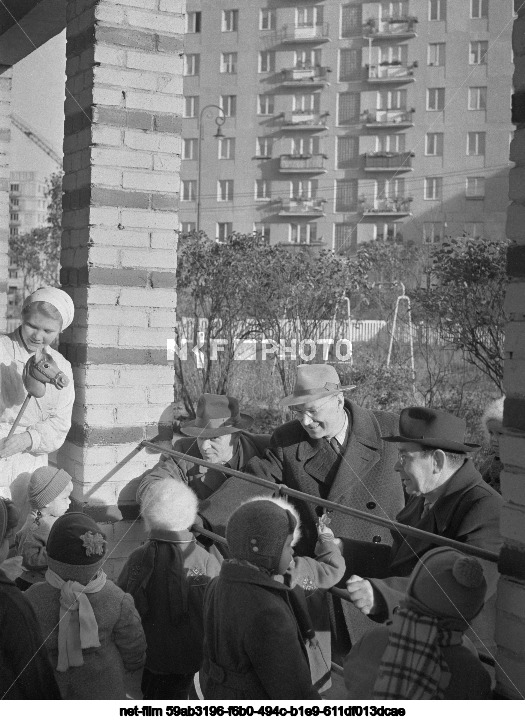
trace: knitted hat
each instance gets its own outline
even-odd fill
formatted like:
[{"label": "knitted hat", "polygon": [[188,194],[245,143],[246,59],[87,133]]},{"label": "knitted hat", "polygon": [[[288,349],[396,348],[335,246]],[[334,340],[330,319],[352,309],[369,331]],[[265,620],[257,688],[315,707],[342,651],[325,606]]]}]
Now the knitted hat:
[{"label": "knitted hat", "polygon": [[249,561],[253,564],[264,568],[272,572],[276,571],[286,540],[290,534],[294,534],[294,543],[299,539],[299,518],[295,508],[283,500],[264,497],[252,499],[243,504],[233,513],[228,522],[226,530],[226,539],[231,556],[236,559]]},{"label": "knitted hat", "polygon": [[47,543],[48,567],[65,580],[74,580],[86,585],[96,574],[103,563],[106,551],[106,543],[105,535],[93,519],[84,513],[76,512],[70,512],[57,519],[51,529]]},{"label": "knitted hat", "polygon": [[0,497],[0,544],[3,542],[9,530],[15,528],[18,523],[19,515],[15,506],[11,500]]},{"label": "knitted hat", "polygon": [[193,524],[197,515],[198,501],[196,494],[183,482],[170,478],[151,482],[143,491],[141,495],[141,515],[148,529],[165,530],[178,532],[190,528]]},{"label": "knitted hat", "polygon": [[428,551],[418,562],[411,576],[406,595],[427,608],[429,615],[441,618],[457,619],[465,623],[473,619],[483,608],[487,586],[482,567],[478,560],[448,547],[440,547]]},{"label": "knitted hat", "polygon": [[35,470],[31,476],[28,489],[28,495],[31,508],[37,510],[46,506],[54,500],[64,490],[71,481],[71,477],[66,471],[48,466],[44,466]]}]

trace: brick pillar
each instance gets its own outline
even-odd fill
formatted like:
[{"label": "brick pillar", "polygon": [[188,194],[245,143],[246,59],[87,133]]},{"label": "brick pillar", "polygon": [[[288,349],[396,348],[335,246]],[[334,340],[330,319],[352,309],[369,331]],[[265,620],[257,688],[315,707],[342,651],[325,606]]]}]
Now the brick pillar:
[{"label": "brick pillar", "polygon": [[9,117],[11,109],[10,103],[12,68],[0,65],[0,332],[4,332],[6,328],[7,294],[9,261],[8,250],[9,228],[9,181],[10,165],[9,161],[10,129],[11,125]]},{"label": "brick pillar", "polygon": [[[122,465],[141,439],[157,434],[159,424],[171,425],[170,413],[165,410],[173,400],[174,369],[167,363],[166,340],[173,337],[176,307],[175,279],[180,153],[180,122],[182,98],[182,43],[184,0],[67,0],[67,89],[65,109],[63,227],[61,284],[74,298],[76,312],[74,326],[63,333],[61,350],[74,366],[76,397],[71,431],[58,460],[76,479],[74,498],[85,503],[94,516],[114,524],[107,528],[115,541],[127,530],[115,522],[127,515],[135,490],[128,482],[157,460],[143,451]],[[129,533],[115,554],[124,558],[135,543]]]},{"label": "brick pillar", "polygon": [[498,589],[497,606],[498,610],[496,640],[498,644],[496,675],[498,693],[505,698],[522,699],[525,695],[525,3],[521,0],[514,0],[515,11],[518,15],[513,28],[513,46],[515,65],[512,122],[517,126],[511,146],[510,158],[517,166],[510,171],[509,196],[512,201],[507,213],[507,236],[516,243],[508,251],[508,269],[510,280],[506,295],[506,309],[509,315],[509,322],[506,329],[504,382],[507,396],[504,412],[504,435],[501,442],[501,456],[505,466],[501,479],[502,492],[505,502],[501,525],[505,544],[500,557],[501,578]]}]

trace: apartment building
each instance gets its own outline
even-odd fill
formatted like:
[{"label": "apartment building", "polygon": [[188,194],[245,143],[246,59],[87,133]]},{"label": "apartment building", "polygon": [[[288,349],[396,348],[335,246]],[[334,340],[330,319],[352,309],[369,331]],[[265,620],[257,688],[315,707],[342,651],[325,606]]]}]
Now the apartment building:
[{"label": "apartment building", "polygon": [[197,227],[221,241],[231,232],[260,230],[274,243],[329,248],[342,253],[354,252],[357,244],[375,238],[431,243],[450,235],[503,237],[508,193],[512,60],[509,50],[513,16],[512,0],[397,0],[390,2],[311,0],[188,0],[185,45],[183,141],[180,205],[181,228],[186,232]]}]

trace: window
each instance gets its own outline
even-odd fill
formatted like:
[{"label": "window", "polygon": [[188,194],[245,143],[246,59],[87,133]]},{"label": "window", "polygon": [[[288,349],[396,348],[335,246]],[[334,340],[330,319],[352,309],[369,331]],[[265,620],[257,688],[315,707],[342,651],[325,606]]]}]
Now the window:
[{"label": "window", "polygon": [[291,154],[295,156],[311,156],[319,153],[319,137],[315,136],[316,137],[300,137],[292,138],[292,143]]},{"label": "window", "polygon": [[469,65],[486,65],[487,63],[488,41],[471,41],[469,48]]},{"label": "window", "polygon": [[258,95],[257,111],[259,115],[274,115],[274,95]]},{"label": "window", "polygon": [[336,195],[335,212],[356,212],[357,208],[357,180],[353,179],[343,179],[341,180],[336,180]]},{"label": "window", "polygon": [[425,155],[430,156],[443,156],[443,145],[444,133],[427,133],[426,138]]},{"label": "window", "polygon": [[306,113],[319,111],[319,105],[320,95],[312,93],[304,94],[295,94],[293,97],[293,111],[305,112]]},{"label": "window", "polygon": [[19,192],[19,184],[11,184],[10,187],[10,191],[13,192]]},{"label": "window", "polygon": [[341,29],[340,34],[341,38],[349,37],[362,34],[362,9],[360,5],[351,5],[347,4],[342,6],[341,11]]},{"label": "window", "polygon": [[478,239],[484,237],[484,222],[468,222],[464,224],[464,235],[470,238]]},{"label": "window", "polygon": [[199,96],[185,96],[184,101],[184,118],[193,118],[197,117],[199,110]]},{"label": "window", "polygon": [[466,177],[466,198],[484,198],[485,194],[485,177]]},{"label": "window", "polygon": [[10,220],[13,221],[18,221],[19,219],[19,213],[11,213],[10,216]]},{"label": "window", "polygon": [[428,49],[427,64],[430,66],[445,66],[445,43],[431,43],[428,45]]},{"label": "window", "polygon": [[225,137],[219,138],[218,149],[218,159],[226,159],[233,160],[235,157],[235,138],[230,138]]},{"label": "window", "polygon": [[198,138],[185,138],[183,141],[183,151],[182,160],[194,160],[198,159]]},{"label": "window", "polygon": [[275,68],[275,53],[272,51],[259,51],[259,67],[258,71],[261,73],[266,72],[274,72]]},{"label": "window", "polygon": [[270,241],[271,226],[260,223],[254,223],[254,230],[257,234],[262,236],[267,243],[271,242]]},{"label": "window", "polygon": [[436,243],[441,241],[443,237],[443,227],[441,222],[423,222],[424,236],[424,242],[429,243]]},{"label": "window", "polygon": [[181,225],[181,232],[184,234],[189,234],[196,231],[196,223],[192,221],[188,221],[190,222],[182,222]]},{"label": "window", "polygon": [[237,70],[237,52],[228,52],[226,53],[221,53],[220,72],[226,74],[236,74]]},{"label": "window", "polygon": [[360,50],[354,49],[349,49],[345,48],[340,50],[339,63],[339,75],[338,79],[340,82],[356,80],[360,79],[362,73],[361,56]]},{"label": "window", "polygon": [[12,279],[17,279],[18,277],[18,270],[16,269],[10,269],[9,272],[9,278]]},{"label": "window", "polygon": [[313,68],[321,65],[321,51],[317,49],[304,49],[294,51],[294,68]]},{"label": "window", "polygon": [[233,10],[224,10],[222,14],[222,32],[234,32],[238,30],[238,17],[239,13],[237,9]]},{"label": "window", "polygon": [[391,110],[398,109],[405,110],[407,106],[407,95],[406,90],[384,90],[377,93],[376,110]]},{"label": "window", "polygon": [[360,112],[360,93],[356,92],[349,92],[338,94],[337,123],[339,126],[356,124],[359,120]]},{"label": "window", "polygon": [[334,251],[337,253],[342,253],[355,252],[357,248],[356,227],[352,225],[343,223],[336,223],[334,226]]},{"label": "window", "polygon": [[442,177],[426,177],[424,180],[424,200],[442,200]]},{"label": "window", "polygon": [[290,243],[299,244],[308,244],[316,242],[317,238],[317,223],[302,223],[300,224],[289,224],[289,239]]},{"label": "window", "polygon": [[271,30],[275,29],[275,21],[276,19],[275,10],[271,9],[261,9],[259,17],[259,30]]},{"label": "window", "polygon": [[290,198],[295,199],[314,199],[317,197],[318,185],[318,179],[312,179],[304,180],[296,179],[290,182]]},{"label": "window", "polygon": [[269,200],[271,197],[271,184],[269,180],[263,179],[257,179],[255,182],[255,199],[260,200]]},{"label": "window", "polygon": [[236,105],[237,95],[224,95],[220,97],[220,102],[219,104],[222,109],[225,116],[228,117],[236,117]]},{"label": "window", "polygon": [[468,98],[468,110],[486,110],[487,92],[487,87],[469,87]]},{"label": "window", "polygon": [[445,101],[445,88],[427,88],[427,111],[441,111],[444,109]]},{"label": "window", "polygon": [[184,60],[184,76],[198,76],[200,69],[200,54],[186,54]]},{"label": "window", "polygon": [[384,135],[376,136],[376,151],[381,152],[401,153],[405,151],[405,144],[406,138],[405,134],[386,134]]},{"label": "window", "polygon": [[429,21],[446,20],[446,0],[429,0]]},{"label": "window", "polygon": [[219,222],[217,224],[216,237],[219,242],[226,242],[228,238],[233,232],[233,224],[230,222]]},{"label": "window", "polygon": [[182,201],[195,201],[196,197],[196,192],[197,180],[182,180]]},{"label": "window", "polygon": [[471,9],[470,18],[475,19],[488,18],[488,0],[471,0]]},{"label": "window", "polygon": [[19,199],[17,198],[11,198],[10,201],[11,205],[12,205],[15,207],[19,207]]},{"label": "window", "polygon": [[234,181],[232,180],[219,180],[217,184],[217,201],[232,201],[233,197]]},{"label": "window", "polygon": [[475,131],[467,133],[467,155],[472,156],[481,156],[485,155],[485,139],[486,135],[485,132]]},{"label": "window", "polygon": [[344,168],[353,167],[355,160],[359,157],[358,148],[359,138],[355,136],[337,136],[337,168]]},{"label": "window", "polygon": [[18,234],[18,227],[10,227],[10,228],[9,232],[10,236],[17,236]]},{"label": "window", "polygon": [[257,137],[256,148],[256,156],[261,157],[268,158],[272,156],[273,139],[268,136]]},{"label": "window", "polygon": [[201,12],[199,11],[197,12],[188,12],[186,16],[186,33],[201,33]]}]

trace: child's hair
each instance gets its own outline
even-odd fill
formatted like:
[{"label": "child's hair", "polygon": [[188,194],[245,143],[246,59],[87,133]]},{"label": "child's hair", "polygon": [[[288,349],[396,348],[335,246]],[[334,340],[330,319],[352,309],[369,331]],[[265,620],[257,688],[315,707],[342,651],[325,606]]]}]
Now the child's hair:
[{"label": "child's hair", "polygon": [[490,420],[494,420],[499,422],[503,421],[505,395],[499,398],[494,400],[486,407],[481,419],[481,424],[485,440],[488,444],[490,441],[490,436],[488,432],[487,425]]},{"label": "child's hair", "polygon": [[198,500],[196,495],[184,482],[175,480],[171,478],[152,482],[143,492],[141,496],[141,513],[148,531],[154,529],[173,531],[181,531],[189,529],[195,521],[198,507]]}]

